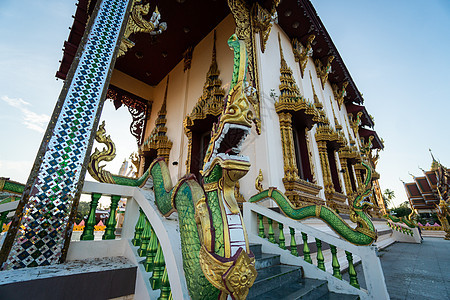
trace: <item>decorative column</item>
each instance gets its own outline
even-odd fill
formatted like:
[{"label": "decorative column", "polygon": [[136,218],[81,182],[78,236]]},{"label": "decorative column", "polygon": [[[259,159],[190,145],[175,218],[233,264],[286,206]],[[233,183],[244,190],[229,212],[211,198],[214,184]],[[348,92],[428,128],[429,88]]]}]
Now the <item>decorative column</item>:
[{"label": "decorative column", "polygon": [[74,220],[89,158],[95,134],[118,49],[118,45],[126,23],[131,5],[129,0],[104,0],[98,2],[90,20],[83,38],[46,131],[25,189],[0,254],[0,261],[3,270],[54,264],[64,261],[70,240]]},{"label": "decorative column", "polygon": [[328,158],[327,147],[327,143],[326,141],[320,140],[321,141],[317,141],[317,143],[322,170],[324,183],[324,188],[327,200],[328,199],[329,199],[331,194],[335,193],[335,190],[333,184],[330,168]]},{"label": "decorative column", "polygon": [[281,136],[283,152],[284,168],[285,172],[285,180],[289,182],[298,179],[298,172],[295,153],[293,136],[292,131],[292,117],[290,113],[279,112],[279,117]]},{"label": "decorative column", "polygon": [[347,156],[345,152],[345,150],[339,150],[338,153],[340,161],[341,167],[344,171],[343,175],[344,179],[344,182],[347,196],[349,196],[354,192],[351,185],[350,176],[348,168]]}]

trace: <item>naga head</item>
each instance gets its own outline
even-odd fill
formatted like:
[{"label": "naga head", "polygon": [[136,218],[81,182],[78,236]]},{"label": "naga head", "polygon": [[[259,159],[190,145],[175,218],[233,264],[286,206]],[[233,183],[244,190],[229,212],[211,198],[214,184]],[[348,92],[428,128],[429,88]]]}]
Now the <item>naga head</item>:
[{"label": "naga head", "polygon": [[247,57],[244,42],[237,39],[234,33],[228,41],[230,48],[234,50],[234,64],[233,77],[228,95],[227,95],[224,109],[219,119],[218,123],[214,124],[211,133],[211,139],[205,156],[202,173],[204,177],[209,175],[215,166],[219,165],[226,171],[228,179],[235,182],[247,173],[250,167],[249,157],[240,155],[242,145],[246,138],[250,133],[254,114],[250,108],[250,104],[245,91],[245,82],[247,63]]}]

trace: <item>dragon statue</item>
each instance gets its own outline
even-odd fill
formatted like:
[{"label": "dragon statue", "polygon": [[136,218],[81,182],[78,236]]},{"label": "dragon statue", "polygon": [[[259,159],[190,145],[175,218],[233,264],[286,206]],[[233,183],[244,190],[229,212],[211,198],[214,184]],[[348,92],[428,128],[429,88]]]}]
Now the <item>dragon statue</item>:
[{"label": "dragon statue", "polygon": [[257,202],[269,198],[274,200],[285,215],[293,219],[298,220],[314,217],[321,219],[326,223],[337,233],[345,239],[350,242],[357,245],[369,245],[375,240],[377,236],[375,228],[366,211],[373,206],[368,199],[372,191],[371,183],[372,171],[369,165],[362,163],[366,170],[366,176],[363,187],[359,188],[354,200],[350,209],[350,220],[358,225],[355,230],[348,224],[333,210],[326,206],[320,205],[311,205],[298,208],[294,207],[289,200],[283,193],[272,187],[255,195],[250,198],[249,202]]},{"label": "dragon statue", "polygon": [[[152,162],[147,171],[138,179],[127,178],[111,174],[97,164],[101,153],[94,152],[95,159],[91,160],[89,169],[94,178],[106,182],[124,185],[141,186],[151,177],[155,196],[155,202],[160,212],[167,217],[174,212],[178,213],[184,272],[191,299],[226,299],[230,296],[234,299],[245,299],[257,276],[254,254],[250,251],[249,244],[242,216],[235,195],[235,189],[239,180],[249,171],[250,165],[249,158],[239,154],[244,141],[250,133],[254,115],[247,97],[246,81],[247,61],[247,54],[244,41],[239,40],[234,33],[227,42],[234,52],[234,64],[232,80],[223,111],[218,121],[213,127],[202,170],[203,179],[201,185],[191,173],[182,178],[173,186],[168,169],[163,157]],[[297,220],[312,217],[320,218],[326,222],[344,238],[357,245],[368,245],[376,239],[375,229],[365,210],[370,204],[366,200],[371,191],[371,168],[364,164],[367,170],[365,184],[353,202],[351,219],[359,225],[354,230],[337,214],[327,206],[315,205],[295,209],[284,195],[274,187],[264,191],[261,184],[258,185],[260,193],[250,198],[250,203],[269,198],[274,199],[286,215]],[[104,132],[96,136],[97,141],[106,143],[108,148],[104,152],[113,152]]]},{"label": "dragon statue", "polygon": [[130,35],[138,33],[148,33],[151,35],[159,35],[167,29],[167,25],[166,22],[160,22],[161,15],[157,7],[155,9],[149,21],[143,18],[148,15],[150,11],[150,3],[145,4],[140,0],[133,0],[133,5],[124,34],[123,38],[119,47],[118,57],[125,55],[126,52],[136,44],[130,39]]},{"label": "dragon statue", "polygon": [[415,214],[414,208],[409,216],[408,214],[408,217],[398,217],[388,214],[383,215],[383,218],[390,220],[397,223],[402,223],[406,225],[411,228],[416,228],[417,226],[417,221],[415,220],[414,219]]}]

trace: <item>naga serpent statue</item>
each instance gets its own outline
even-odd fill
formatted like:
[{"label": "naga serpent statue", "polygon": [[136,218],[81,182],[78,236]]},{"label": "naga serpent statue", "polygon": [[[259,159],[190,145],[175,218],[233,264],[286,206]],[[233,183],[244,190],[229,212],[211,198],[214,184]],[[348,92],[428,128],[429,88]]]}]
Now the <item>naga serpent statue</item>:
[{"label": "naga serpent statue", "polygon": [[[156,159],[139,179],[134,179],[113,175],[99,167],[97,163],[91,161],[89,169],[96,169],[91,172],[96,179],[100,177],[108,183],[137,186],[142,186],[148,177],[152,178],[156,204],[161,213],[166,217],[177,211],[178,218],[185,276],[190,295],[194,299],[226,299],[229,295],[234,299],[245,299],[256,278],[255,259],[254,254],[250,251],[249,244],[242,216],[235,197],[235,187],[239,180],[249,171],[250,166],[249,157],[238,155],[245,138],[249,135],[254,117],[245,90],[247,63],[247,55],[244,42],[239,40],[234,33],[227,42],[234,52],[234,65],[232,81],[223,112],[218,121],[212,128],[211,137],[205,157],[202,171],[203,179],[201,185],[192,174],[184,176],[173,186],[167,166],[163,158]],[[284,213],[291,218],[298,220],[310,217],[316,217],[323,220],[345,239],[357,245],[369,245],[376,239],[375,228],[364,210],[371,204],[364,200],[371,193],[371,169],[368,165],[363,164],[367,169],[365,187],[361,189],[353,203],[351,219],[359,225],[353,230],[341,217],[328,207],[319,205],[313,205],[295,209],[283,194],[275,188],[270,188],[250,198],[250,203],[269,198],[275,200]],[[105,151],[112,151],[109,146]],[[100,156],[96,150],[95,155]]]}]

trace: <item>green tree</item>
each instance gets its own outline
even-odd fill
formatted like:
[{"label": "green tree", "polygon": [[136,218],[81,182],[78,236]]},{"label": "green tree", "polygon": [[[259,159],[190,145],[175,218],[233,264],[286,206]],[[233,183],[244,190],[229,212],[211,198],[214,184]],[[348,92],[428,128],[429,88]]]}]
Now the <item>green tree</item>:
[{"label": "green tree", "polygon": [[89,213],[90,207],[90,203],[88,202],[80,201],[77,209],[77,213],[75,219],[76,224],[80,223],[83,219],[87,219],[86,218]]},{"label": "green tree", "polygon": [[391,209],[391,213],[397,217],[404,217],[409,215],[412,211],[411,209],[408,201],[406,201],[401,204],[400,205],[400,206],[393,209]]},{"label": "green tree", "polygon": [[394,191],[389,189],[385,189],[382,196],[385,203],[386,208],[387,208],[393,204],[392,201],[395,197]]}]

